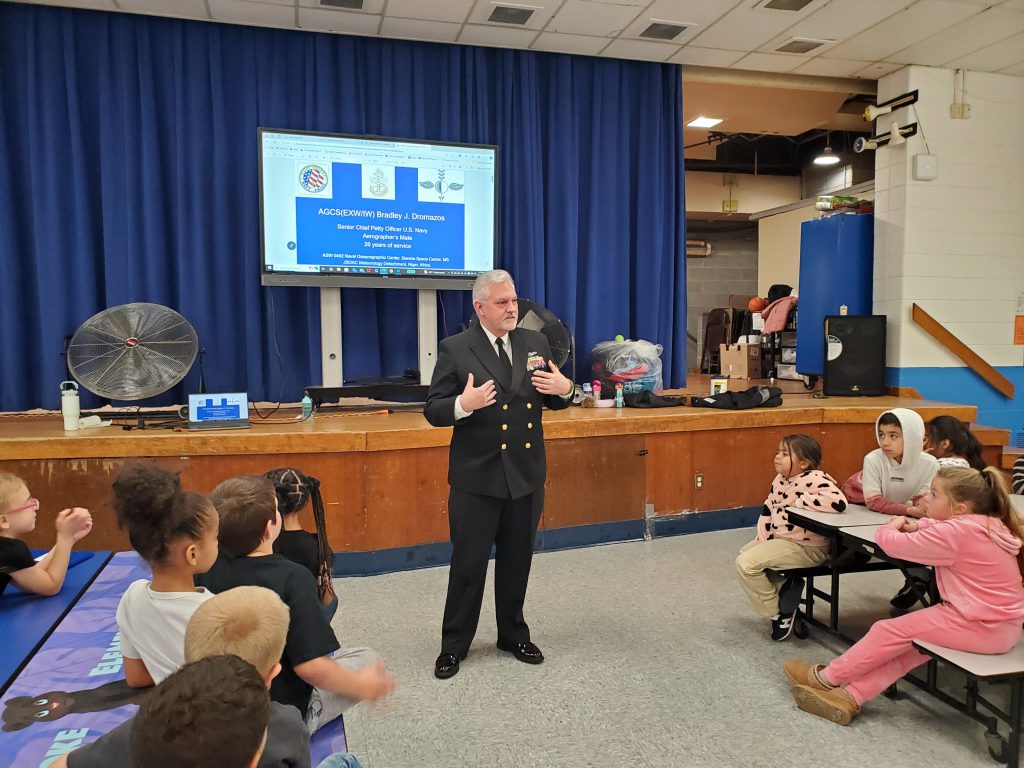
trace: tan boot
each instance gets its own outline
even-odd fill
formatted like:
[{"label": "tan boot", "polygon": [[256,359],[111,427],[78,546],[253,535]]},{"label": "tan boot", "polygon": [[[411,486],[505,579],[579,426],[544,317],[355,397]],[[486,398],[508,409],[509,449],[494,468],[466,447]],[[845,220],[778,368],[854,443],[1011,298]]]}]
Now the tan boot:
[{"label": "tan boot", "polygon": [[798,659],[789,659],[784,662],[784,672],[788,680],[794,685],[804,685],[819,690],[829,690],[835,687],[827,684],[820,676],[821,671],[825,668],[824,664],[809,665]]},{"label": "tan boot", "polygon": [[796,685],[791,689],[794,700],[799,709],[844,726],[849,725],[860,712],[861,708],[847,691],[841,687],[823,691],[804,685]]}]

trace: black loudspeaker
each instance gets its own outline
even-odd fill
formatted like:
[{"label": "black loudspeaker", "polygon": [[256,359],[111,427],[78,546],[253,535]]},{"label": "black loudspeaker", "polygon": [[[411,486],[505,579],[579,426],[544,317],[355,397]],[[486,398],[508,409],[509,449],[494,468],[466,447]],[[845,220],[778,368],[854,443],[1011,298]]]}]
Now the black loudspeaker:
[{"label": "black loudspeaker", "polygon": [[877,396],[885,394],[886,315],[847,316],[839,315],[825,316],[824,323],[825,348],[823,376],[823,394],[830,396]]}]

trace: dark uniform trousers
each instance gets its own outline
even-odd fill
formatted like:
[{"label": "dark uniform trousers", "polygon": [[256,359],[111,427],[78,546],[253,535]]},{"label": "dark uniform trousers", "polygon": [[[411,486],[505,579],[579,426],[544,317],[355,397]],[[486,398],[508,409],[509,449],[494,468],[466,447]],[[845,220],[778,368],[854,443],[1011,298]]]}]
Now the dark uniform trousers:
[{"label": "dark uniform trousers", "polygon": [[[449,458],[449,526],[453,550],[442,628],[441,651],[461,657],[467,653],[477,628],[491,548],[495,550],[495,605],[499,642],[511,644],[530,641],[530,631],[523,614],[535,537],[543,507],[546,465],[541,416],[541,407],[566,408],[569,402],[557,396],[543,396],[533,387],[529,374],[532,368],[546,367],[551,354],[544,335],[524,328],[509,332],[513,364],[511,379],[481,327],[476,326],[442,341],[424,413],[431,425],[454,426]],[[496,385],[496,402],[456,422],[454,415],[455,398],[464,390],[469,372],[478,387],[490,378]]]}]

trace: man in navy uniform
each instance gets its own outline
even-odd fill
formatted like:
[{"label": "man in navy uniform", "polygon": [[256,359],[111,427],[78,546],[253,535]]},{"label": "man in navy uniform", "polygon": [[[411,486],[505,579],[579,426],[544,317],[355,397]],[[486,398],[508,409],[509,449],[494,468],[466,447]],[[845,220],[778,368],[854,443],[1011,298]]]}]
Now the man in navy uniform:
[{"label": "man in navy uniform", "polygon": [[473,286],[473,303],[479,323],[441,342],[424,414],[433,426],[454,426],[449,455],[449,526],[453,549],[442,629],[441,652],[436,661],[434,675],[443,679],[455,675],[468,652],[477,627],[491,546],[495,546],[495,602],[499,649],[514,654],[518,660],[536,665],[544,661],[540,649],[532,643],[523,611],[536,531],[542,513],[546,467],[541,408],[567,408],[574,387],[553,362],[545,335],[518,327],[518,301],[511,275],[502,269],[480,274]]}]

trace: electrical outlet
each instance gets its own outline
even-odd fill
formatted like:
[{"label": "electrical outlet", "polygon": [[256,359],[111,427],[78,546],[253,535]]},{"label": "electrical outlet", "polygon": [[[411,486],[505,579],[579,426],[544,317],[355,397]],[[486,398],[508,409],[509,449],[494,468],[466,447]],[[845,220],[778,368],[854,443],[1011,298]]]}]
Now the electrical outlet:
[{"label": "electrical outlet", "polygon": [[950,115],[952,119],[969,119],[971,115],[971,105],[966,103],[961,103],[955,102],[950,105]]},{"label": "electrical outlet", "polygon": [[703,474],[700,472],[696,472],[694,480],[694,487],[697,489],[701,489],[703,486]]}]

